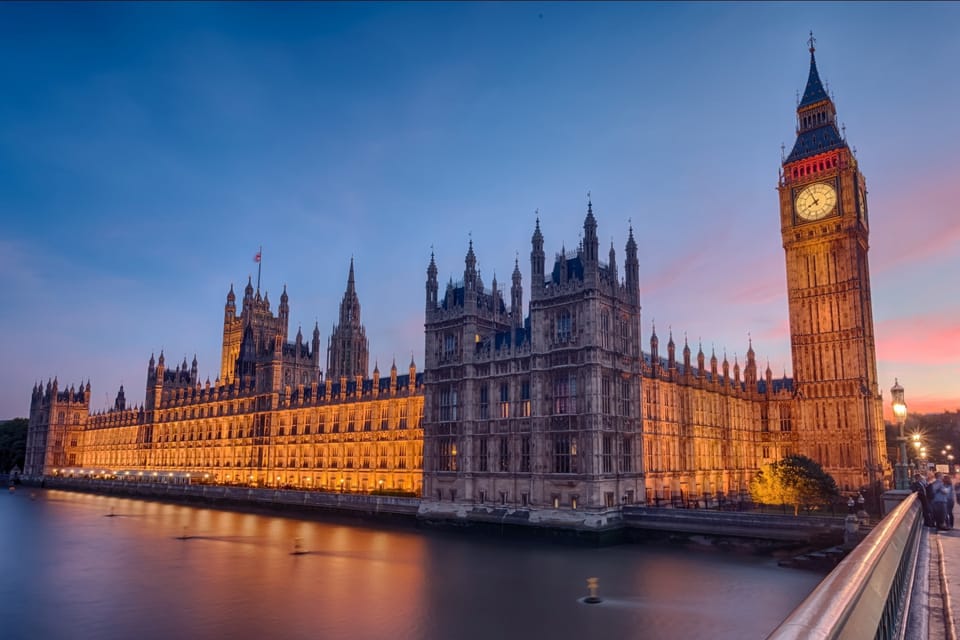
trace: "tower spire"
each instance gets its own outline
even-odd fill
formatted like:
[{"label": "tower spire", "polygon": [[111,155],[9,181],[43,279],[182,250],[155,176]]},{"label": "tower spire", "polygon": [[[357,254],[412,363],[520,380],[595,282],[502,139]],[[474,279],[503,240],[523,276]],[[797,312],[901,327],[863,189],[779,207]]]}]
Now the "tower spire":
[{"label": "tower spire", "polygon": [[815,39],[811,30],[808,42],[810,54],[810,68],[806,87],[798,107],[801,108],[829,98],[819,76],[815,58]]},{"label": "tower spire", "polygon": [[808,42],[810,54],[810,66],[806,86],[797,106],[797,138],[790,153],[783,162],[784,165],[835,149],[846,148],[847,144],[841,135],[837,125],[835,105],[821,82],[815,59],[815,40],[811,32]]},{"label": "tower spire", "polygon": [[256,290],[258,294],[260,290],[261,273],[262,255],[262,245],[258,247],[258,251],[254,259],[258,266],[258,278]]}]

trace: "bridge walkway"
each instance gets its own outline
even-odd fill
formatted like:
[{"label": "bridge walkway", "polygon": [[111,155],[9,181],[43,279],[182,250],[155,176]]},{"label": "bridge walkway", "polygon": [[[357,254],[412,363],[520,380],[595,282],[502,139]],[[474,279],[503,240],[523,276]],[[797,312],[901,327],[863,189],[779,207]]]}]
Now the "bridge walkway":
[{"label": "bridge walkway", "polygon": [[932,639],[941,638],[948,640],[957,640],[957,628],[960,628],[960,527],[947,531],[937,531],[926,528],[929,553],[929,580],[928,587],[929,627],[927,636]]}]

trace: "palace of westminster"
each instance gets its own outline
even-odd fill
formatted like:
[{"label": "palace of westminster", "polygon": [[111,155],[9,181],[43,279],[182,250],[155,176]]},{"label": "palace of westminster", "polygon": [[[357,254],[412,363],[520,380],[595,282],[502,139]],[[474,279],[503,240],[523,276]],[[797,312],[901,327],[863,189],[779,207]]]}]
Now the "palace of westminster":
[{"label": "palace of westminster", "polygon": [[320,330],[289,339],[286,289],[274,314],[268,299],[248,281],[239,308],[232,285],[225,304],[220,375],[215,384],[198,380],[197,361],[170,366],[162,354],[148,363],[145,400],[138,406],[128,406],[122,386],[111,410],[90,414],[90,385],[62,389],[55,380],[32,390],[25,476],[77,473],[189,478],[213,483],[414,494],[429,508],[453,513],[486,505],[533,511],[607,513],[622,504],[722,492],[741,493],[761,466],[795,452],[817,459],[844,490],[883,484],[890,478],[877,377],[868,262],[868,222],[865,179],[837,124],[834,102],[821,85],[811,44],[810,76],[797,108],[797,139],[782,165],[778,187],[782,243],[785,250],[793,376],[774,379],[768,366],[761,372],[751,344],[742,367],[668,338],[664,349],[655,331],[643,345],[637,249],[631,228],[620,268],[614,247],[602,261],[593,206],[588,204],[580,246],[547,262],[539,219],[533,232],[527,305],[519,262],[514,266],[509,292],[482,284],[471,240],[461,281],[441,287],[432,254],[425,275],[425,361],[421,372],[412,360],[405,372],[368,370],[368,343],[361,320],[352,259],[338,322],[327,342],[326,372],[322,374]]}]

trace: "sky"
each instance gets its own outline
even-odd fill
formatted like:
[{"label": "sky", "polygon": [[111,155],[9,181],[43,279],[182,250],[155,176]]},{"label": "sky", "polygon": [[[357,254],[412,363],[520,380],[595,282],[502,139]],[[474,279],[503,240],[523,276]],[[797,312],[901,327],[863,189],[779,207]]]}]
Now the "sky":
[{"label": "sky", "polygon": [[797,95],[807,80],[809,31],[815,34],[817,62],[867,181],[871,229],[869,254],[879,380],[889,415],[889,388],[899,379],[911,413],[960,409],[960,85],[960,4],[954,3],[423,3],[218,3],[0,3],[0,292],[0,418],[27,416],[33,383],[57,376],[62,386],[91,380],[93,410],[108,408],[122,383],[129,402],[143,402],[147,361],[162,349],[171,363],[197,356],[201,380],[218,376],[224,304],[231,283],[239,291],[257,272],[253,257],[262,245],[262,286],[276,309],[284,284],[290,296],[291,336],[319,325],[324,345],[336,320],[352,256],[372,365],[423,363],[424,272],[434,251],[441,281],[460,278],[471,238],[484,283],[507,286],[517,256],[529,301],[530,237],[539,214],[548,256],[578,244],[590,192],[604,256],[612,240],[621,265],[630,224],[638,241],[644,345],[654,322],[662,344],[668,336],[741,361],[751,338],[762,369],[768,360],[776,376],[791,374],[785,271],[776,187],[783,143],[788,153],[795,137]]}]

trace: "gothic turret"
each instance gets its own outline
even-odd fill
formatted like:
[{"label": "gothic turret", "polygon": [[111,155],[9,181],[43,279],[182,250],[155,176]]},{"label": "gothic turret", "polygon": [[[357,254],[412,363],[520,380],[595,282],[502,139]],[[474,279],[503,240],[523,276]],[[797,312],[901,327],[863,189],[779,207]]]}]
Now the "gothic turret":
[{"label": "gothic turret", "polygon": [[252,278],[248,275],[248,283],[245,288],[244,295],[243,306],[246,307],[253,301],[254,297],[254,290],[252,284]]},{"label": "gothic turret", "polygon": [[278,316],[280,320],[280,328],[282,332],[282,336],[285,341],[287,337],[289,316],[289,299],[286,288],[284,283],[282,293],[280,299],[280,304],[278,308]]},{"label": "gothic turret", "polygon": [[755,392],[757,391],[757,367],[755,357],[755,353],[752,346],[752,337],[748,341],[747,359],[744,370],[744,380],[748,391]]},{"label": "gothic turret", "polygon": [[611,282],[616,286],[619,282],[616,261],[616,255],[613,243],[611,240],[611,244],[608,257],[608,271]]},{"label": "gothic turret", "polygon": [[654,323],[652,327],[652,332],[650,342],[651,363],[656,369],[659,365],[659,352],[658,350],[659,342]]},{"label": "gothic turret", "polygon": [[531,297],[537,297],[542,292],[545,283],[544,274],[545,257],[544,248],[544,238],[540,229],[540,220],[537,216],[535,228],[531,241],[532,246],[531,255]]},{"label": "gothic turret", "polygon": [[629,234],[626,246],[625,277],[625,282],[630,299],[635,302],[639,300],[639,266],[637,252],[637,246],[631,225],[629,229]]},{"label": "gothic turret", "polygon": [[672,329],[669,333],[669,338],[667,346],[668,354],[668,369],[673,370],[676,368],[675,350],[675,345],[672,334]]},{"label": "gothic turret", "polygon": [[512,274],[511,299],[511,306],[510,310],[511,318],[511,325],[516,329],[523,325],[522,311],[523,305],[522,278],[519,266],[518,257],[515,260],[515,267]]},{"label": "gothic turret", "polygon": [[599,241],[597,235],[597,222],[592,211],[592,201],[588,200],[588,211],[584,223],[583,252],[585,267],[588,270],[598,266],[599,246]]},{"label": "gothic turret", "polygon": [[339,324],[334,327],[329,341],[327,371],[328,380],[342,377],[352,378],[358,375],[367,377],[369,349],[364,327],[361,323],[359,299],[356,290],[353,258],[351,258],[346,289],[340,307]]},{"label": "gothic turret", "polygon": [[437,275],[438,271],[435,261],[434,254],[431,250],[430,262],[427,270],[426,293],[426,308],[428,312],[436,308],[438,303],[438,284]]},{"label": "gothic turret", "polygon": [[226,298],[225,311],[225,318],[229,320],[235,317],[236,313],[236,297],[234,292],[232,282],[231,284]]}]

